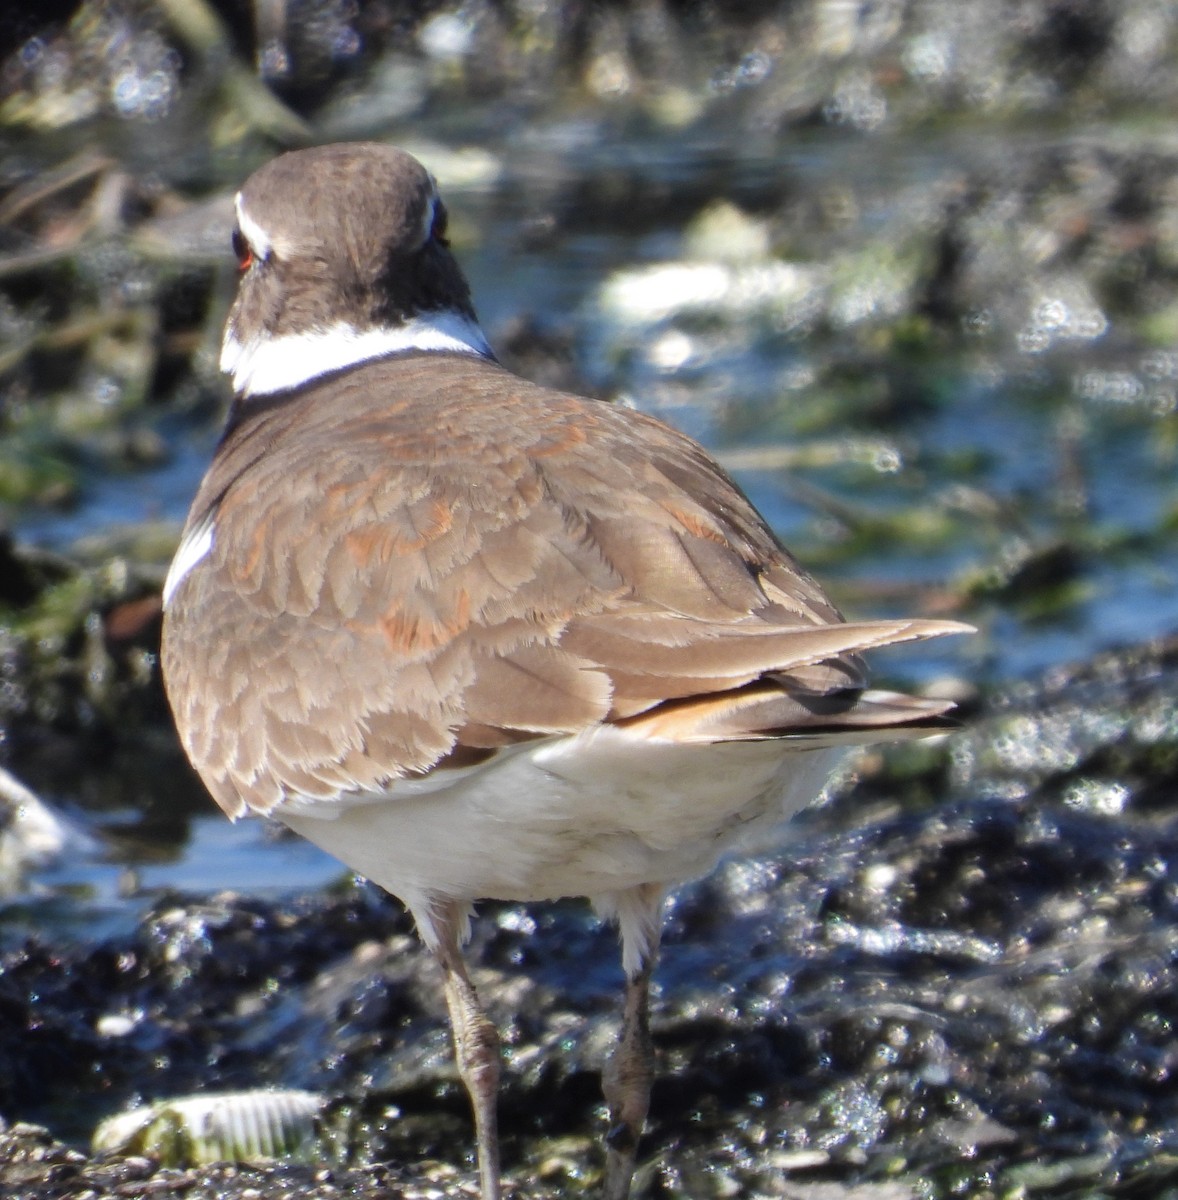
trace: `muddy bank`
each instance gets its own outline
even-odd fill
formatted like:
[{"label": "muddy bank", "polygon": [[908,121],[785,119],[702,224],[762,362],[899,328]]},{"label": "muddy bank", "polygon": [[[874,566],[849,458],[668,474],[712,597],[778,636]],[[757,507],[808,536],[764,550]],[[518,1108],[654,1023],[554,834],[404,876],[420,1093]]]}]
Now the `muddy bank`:
[{"label": "muddy bank", "polygon": [[[1173,643],[1145,646],[1018,689],[980,712],[965,735],[886,768],[869,758],[835,799],[809,816],[780,858],[733,864],[678,896],[670,913],[653,1028],[663,1064],[645,1154],[649,1195],[815,1195],[871,1180],[891,1196],[1161,1194],[1174,1185],[1175,1105],[1172,1085],[1176,919],[1174,774],[1178,737],[1172,706],[1178,650]],[[47,1127],[79,1146],[99,1119],[139,1098],[267,1087],[299,1087],[322,1093],[333,1187],[376,1188],[370,1163],[394,1163],[392,1180],[456,1195],[474,1184],[470,1166],[451,1177],[427,1164],[464,1162],[471,1146],[465,1098],[450,1059],[439,980],[398,907],[373,887],[274,904],[241,896],[157,896],[129,937],[90,948],[30,943],[8,950],[0,966],[0,1008],[19,1037],[4,1039],[0,1113]],[[596,1070],[615,1030],[616,940],[570,903],[550,907],[483,906],[472,954],[478,983],[505,1034],[507,1068],[502,1110],[508,1167],[523,1194],[572,1194],[597,1177],[601,1123]],[[312,1168],[153,1172],[140,1157],[121,1164],[44,1146],[44,1134],[14,1129],[0,1158],[0,1183],[22,1197],[62,1196],[62,1186],[113,1196],[129,1181],[182,1194],[330,1195]]]}]

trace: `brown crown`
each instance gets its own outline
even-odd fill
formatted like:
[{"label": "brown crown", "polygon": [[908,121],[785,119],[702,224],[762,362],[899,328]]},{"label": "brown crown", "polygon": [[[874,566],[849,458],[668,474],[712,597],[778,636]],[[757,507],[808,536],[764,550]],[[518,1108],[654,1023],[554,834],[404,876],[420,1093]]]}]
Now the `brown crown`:
[{"label": "brown crown", "polygon": [[[450,310],[474,318],[468,286],[445,241],[446,213],[431,176],[410,154],[372,142],[320,147],[287,153],[258,170],[245,184],[237,200],[244,227],[238,231],[253,252],[229,316],[228,332],[239,341],[323,329],[344,321],[359,331],[399,325],[423,313]],[[268,244],[255,244],[249,235],[257,229]]]}]

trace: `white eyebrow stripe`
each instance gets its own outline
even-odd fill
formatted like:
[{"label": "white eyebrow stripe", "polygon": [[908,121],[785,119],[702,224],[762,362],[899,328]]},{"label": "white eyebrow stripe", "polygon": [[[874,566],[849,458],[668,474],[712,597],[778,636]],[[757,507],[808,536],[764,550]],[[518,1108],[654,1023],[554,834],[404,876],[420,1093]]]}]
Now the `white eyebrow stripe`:
[{"label": "white eyebrow stripe", "polygon": [[477,322],[457,310],[440,310],[423,314],[401,325],[360,331],[347,322],[338,322],[324,329],[278,336],[264,335],[243,343],[228,329],[224,340],[220,363],[221,369],[232,377],[235,392],[244,397],[267,395],[295,388],[317,378],[371,360],[409,352],[447,352],[472,354],[494,360],[493,354]]},{"label": "white eyebrow stripe", "polygon": [[267,259],[272,251],[272,244],[270,238],[262,227],[245,213],[242,198],[242,193],[238,192],[235,197],[234,204],[239,228],[255,254],[261,259]]}]

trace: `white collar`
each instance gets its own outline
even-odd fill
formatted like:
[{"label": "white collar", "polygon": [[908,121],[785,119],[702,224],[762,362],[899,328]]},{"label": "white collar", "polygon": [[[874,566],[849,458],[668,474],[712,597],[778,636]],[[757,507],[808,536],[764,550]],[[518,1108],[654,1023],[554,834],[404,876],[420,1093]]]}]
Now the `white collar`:
[{"label": "white collar", "polygon": [[265,396],[298,387],[319,377],[363,362],[411,351],[470,353],[490,359],[494,356],[476,320],[453,310],[439,310],[415,318],[401,325],[360,331],[344,321],[323,329],[275,337],[265,336],[242,343],[230,330],[225,333],[220,363],[221,369],[232,377],[235,392],[242,397]]}]

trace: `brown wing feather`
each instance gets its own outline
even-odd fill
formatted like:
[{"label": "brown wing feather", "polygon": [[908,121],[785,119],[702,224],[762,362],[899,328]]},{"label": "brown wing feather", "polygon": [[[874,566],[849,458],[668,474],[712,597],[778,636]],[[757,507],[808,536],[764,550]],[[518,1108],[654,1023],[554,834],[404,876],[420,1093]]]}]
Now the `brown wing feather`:
[{"label": "brown wing feather", "polygon": [[[223,808],[266,810],[290,791],[312,796],[381,786],[393,777],[425,771],[449,754],[637,715],[670,701],[727,693],[767,677],[778,696],[860,688],[865,677],[855,653],[869,647],[953,631],[951,623],[905,621],[846,624],[815,581],[784,551],[744,496],[695,443],[659,422],[623,409],[542,390],[479,360],[417,356],[375,363],[335,378],[331,404],[320,385],[278,402],[246,403],[229,429],[189,516],[190,525],[216,510],[214,548],[174,595],[166,617],[165,669],[185,744]],[[204,656],[204,676],[219,681],[215,706],[195,701],[185,665]],[[715,727],[739,737],[738,704]]]}]

